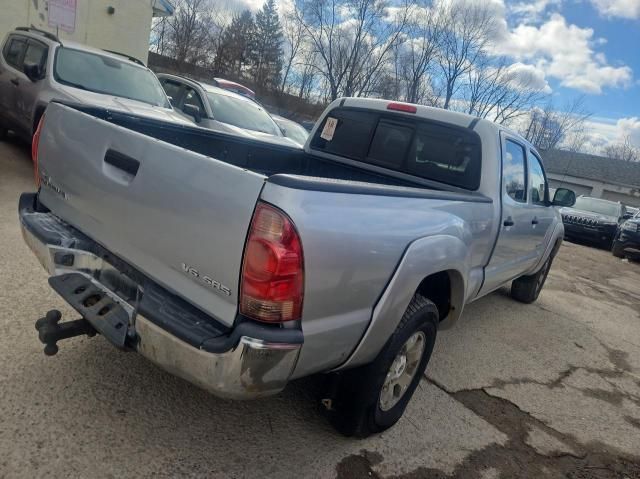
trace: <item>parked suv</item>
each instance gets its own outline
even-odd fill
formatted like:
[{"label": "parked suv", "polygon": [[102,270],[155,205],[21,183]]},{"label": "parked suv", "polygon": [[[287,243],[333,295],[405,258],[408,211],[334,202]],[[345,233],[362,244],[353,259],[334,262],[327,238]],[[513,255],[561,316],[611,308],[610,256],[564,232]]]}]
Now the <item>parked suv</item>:
[{"label": "parked suv", "polygon": [[3,43],[0,58],[0,139],[9,130],[30,140],[47,105],[54,99],[70,103],[90,104],[122,111],[130,111],[134,101],[136,112],[160,119],[187,124],[192,124],[173,110],[157,78],[141,61],[125,55],[109,52],[68,41],[61,42],[55,35],[35,28],[19,27],[7,35]]},{"label": "parked suv", "polygon": [[637,212],[632,218],[622,223],[613,242],[612,250],[613,256],[620,257],[629,256],[635,259],[640,258],[640,212]]},{"label": "parked suv", "polygon": [[563,208],[561,212],[565,230],[565,237],[585,240],[598,243],[610,249],[621,222],[630,217],[624,205],[620,203],[586,196],[579,196],[574,206],[570,208]]}]

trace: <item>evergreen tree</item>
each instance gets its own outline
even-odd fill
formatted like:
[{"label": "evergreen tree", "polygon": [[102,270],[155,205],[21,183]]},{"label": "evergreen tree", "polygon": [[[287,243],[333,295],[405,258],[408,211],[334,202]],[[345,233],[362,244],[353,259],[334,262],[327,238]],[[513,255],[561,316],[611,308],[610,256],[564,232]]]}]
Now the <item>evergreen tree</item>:
[{"label": "evergreen tree", "polygon": [[283,63],[283,34],[279,19],[275,0],[266,0],[261,10],[256,14],[255,25],[255,34],[252,52],[252,71],[255,82],[258,87],[268,90],[276,90],[280,84],[281,74]]},{"label": "evergreen tree", "polygon": [[226,27],[222,33],[220,42],[214,63],[214,68],[217,74],[230,77],[237,80],[241,80],[246,69],[252,65],[256,31],[252,14],[248,9],[239,14],[234,16],[230,24]]}]

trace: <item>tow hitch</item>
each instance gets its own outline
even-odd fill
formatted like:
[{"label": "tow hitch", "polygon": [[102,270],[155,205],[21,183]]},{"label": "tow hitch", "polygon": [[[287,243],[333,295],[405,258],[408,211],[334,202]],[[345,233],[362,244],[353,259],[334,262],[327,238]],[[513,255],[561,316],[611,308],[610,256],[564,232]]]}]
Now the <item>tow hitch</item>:
[{"label": "tow hitch", "polygon": [[126,344],[128,332],[129,316],[124,307],[88,278],[78,273],[68,273],[57,276],[49,277],[49,285],[83,317],[75,321],[60,322],[62,318],[60,311],[56,310],[49,311],[44,318],[37,320],[35,325],[38,332],[40,341],[45,344],[44,353],[49,356],[54,355],[58,352],[57,341],[83,335],[92,336],[99,333],[117,347],[126,350]]},{"label": "tow hitch", "polygon": [[45,355],[52,356],[58,352],[58,347],[56,343],[61,340],[77,336],[84,335],[91,337],[96,336],[96,331],[90,323],[85,319],[81,319],[60,323],[62,316],[60,311],[56,310],[51,310],[46,313],[46,316],[37,320],[35,326],[39,334],[39,340],[45,345],[44,350]]}]

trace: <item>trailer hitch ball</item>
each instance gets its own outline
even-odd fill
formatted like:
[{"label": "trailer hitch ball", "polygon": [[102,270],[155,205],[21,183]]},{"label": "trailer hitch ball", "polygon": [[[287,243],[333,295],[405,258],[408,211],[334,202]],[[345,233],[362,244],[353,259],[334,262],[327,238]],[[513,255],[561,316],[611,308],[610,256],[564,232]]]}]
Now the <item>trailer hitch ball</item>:
[{"label": "trailer hitch ball", "polygon": [[59,349],[57,345],[58,341],[81,335],[94,336],[97,332],[85,318],[58,324],[62,318],[61,312],[57,310],[51,310],[46,313],[45,317],[38,319],[35,324],[35,327],[38,332],[39,340],[45,345],[44,350],[45,355],[52,356],[56,354]]}]

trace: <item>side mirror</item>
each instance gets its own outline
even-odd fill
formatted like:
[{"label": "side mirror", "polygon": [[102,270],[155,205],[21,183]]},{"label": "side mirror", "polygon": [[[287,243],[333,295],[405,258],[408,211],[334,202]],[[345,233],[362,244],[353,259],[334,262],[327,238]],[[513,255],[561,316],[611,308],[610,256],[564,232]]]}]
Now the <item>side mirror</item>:
[{"label": "side mirror", "polygon": [[575,193],[571,190],[564,188],[558,188],[555,192],[552,203],[553,206],[570,207],[574,205],[576,201]]},{"label": "side mirror", "polygon": [[174,107],[175,107],[174,102],[174,98],[171,96],[167,95],[167,97],[171,106]]},{"label": "side mirror", "polygon": [[39,64],[34,63],[24,63],[23,70],[26,76],[33,82],[37,81],[41,79],[42,73],[41,69]]},{"label": "side mirror", "polygon": [[202,114],[200,109],[198,106],[191,104],[185,104],[182,109],[183,112],[187,115],[193,117],[196,123],[200,123],[202,120]]},{"label": "side mirror", "polygon": [[622,217],[623,220],[627,220],[633,218],[633,213],[629,212],[625,212],[623,216]]}]

